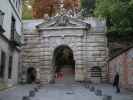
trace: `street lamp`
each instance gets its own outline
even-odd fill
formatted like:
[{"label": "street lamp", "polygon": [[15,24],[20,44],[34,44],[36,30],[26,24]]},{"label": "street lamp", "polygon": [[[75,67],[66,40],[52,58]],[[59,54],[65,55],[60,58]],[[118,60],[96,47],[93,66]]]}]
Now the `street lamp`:
[{"label": "street lamp", "polygon": [[3,26],[4,15],[5,15],[0,9],[0,33],[6,32],[5,31],[2,26]]}]

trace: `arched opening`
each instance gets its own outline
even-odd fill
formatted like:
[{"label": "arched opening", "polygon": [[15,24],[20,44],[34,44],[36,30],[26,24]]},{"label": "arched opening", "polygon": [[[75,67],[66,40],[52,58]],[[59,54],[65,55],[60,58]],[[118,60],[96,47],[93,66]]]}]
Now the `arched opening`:
[{"label": "arched opening", "polygon": [[102,70],[99,66],[95,66],[91,68],[91,75],[93,82],[98,83],[102,82],[101,81],[102,75]]},{"label": "arched opening", "polygon": [[[56,75],[55,79],[58,80],[74,80],[75,66],[75,62],[72,49],[68,46],[66,45],[61,45],[59,46],[54,50],[53,59],[54,74]],[[61,76],[63,78],[59,79],[57,79]]]},{"label": "arched opening", "polygon": [[36,82],[36,69],[32,67],[31,67],[27,69],[27,83],[30,83],[28,84],[35,82]]}]

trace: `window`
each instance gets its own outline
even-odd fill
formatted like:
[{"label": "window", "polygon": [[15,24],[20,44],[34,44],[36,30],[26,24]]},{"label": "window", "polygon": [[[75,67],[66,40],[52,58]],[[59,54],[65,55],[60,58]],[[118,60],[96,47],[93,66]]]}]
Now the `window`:
[{"label": "window", "polygon": [[0,78],[4,78],[5,66],[6,59],[6,55],[4,51],[1,51],[1,59],[0,72]]},{"label": "window", "polygon": [[9,56],[9,61],[8,74],[8,78],[11,79],[12,75],[12,67],[13,57],[11,56]]},{"label": "window", "polygon": [[16,8],[18,8],[18,1],[16,1]]},{"label": "window", "polygon": [[16,24],[16,21],[14,17],[12,15],[11,24],[11,39],[15,38],[14,37],[14,34],[16,30],[16,26],[15,28]]},{"label": "window", "polygon": [[3,26],[4,14],[0,9],[0,33],[6,32],[5,31],[2,26]]},{"label": "window", "polygon": [[21,0],[18,0],[18,10],[20,13],[21,9]]},{"label": "window", "polygon": [[3,24],[4,14],[0,9],[0,24],[2,27]]},{"label": "window", "polygon": [[102,71],[100,67],[98,66],[94,66],[96,67],[92,67],[91,70],[91,77],[101,77],[102,75]]}]

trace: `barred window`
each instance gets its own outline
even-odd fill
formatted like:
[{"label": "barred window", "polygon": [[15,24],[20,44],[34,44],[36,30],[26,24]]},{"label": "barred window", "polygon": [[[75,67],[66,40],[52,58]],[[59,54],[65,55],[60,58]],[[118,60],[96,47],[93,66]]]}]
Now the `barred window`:
[{"label": "barred window", "polygon": [[96,67],[92,67],[91,70],[91,77],[101,77],[102,75],[102,71],[100,67],[98,66],[94,66]]}]

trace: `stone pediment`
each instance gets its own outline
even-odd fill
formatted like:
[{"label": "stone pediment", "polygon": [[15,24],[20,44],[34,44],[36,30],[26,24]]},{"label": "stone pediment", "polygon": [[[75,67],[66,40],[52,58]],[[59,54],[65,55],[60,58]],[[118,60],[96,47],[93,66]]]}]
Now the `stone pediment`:
[{"label": "stone pediment", "polygon": [[78,27],[81,28],[85,28],[87,24],[88,23],[86,23],[81,20],[74,18],[70,17],[63,15],[65,16],[57,16],[52,18],[47,21],[40,24],[36,26],[38,30],[39,29],[53,28],[56,27],[65,27],[63,28],[67,27],[65,28],[69,27],[74,28]]}]

